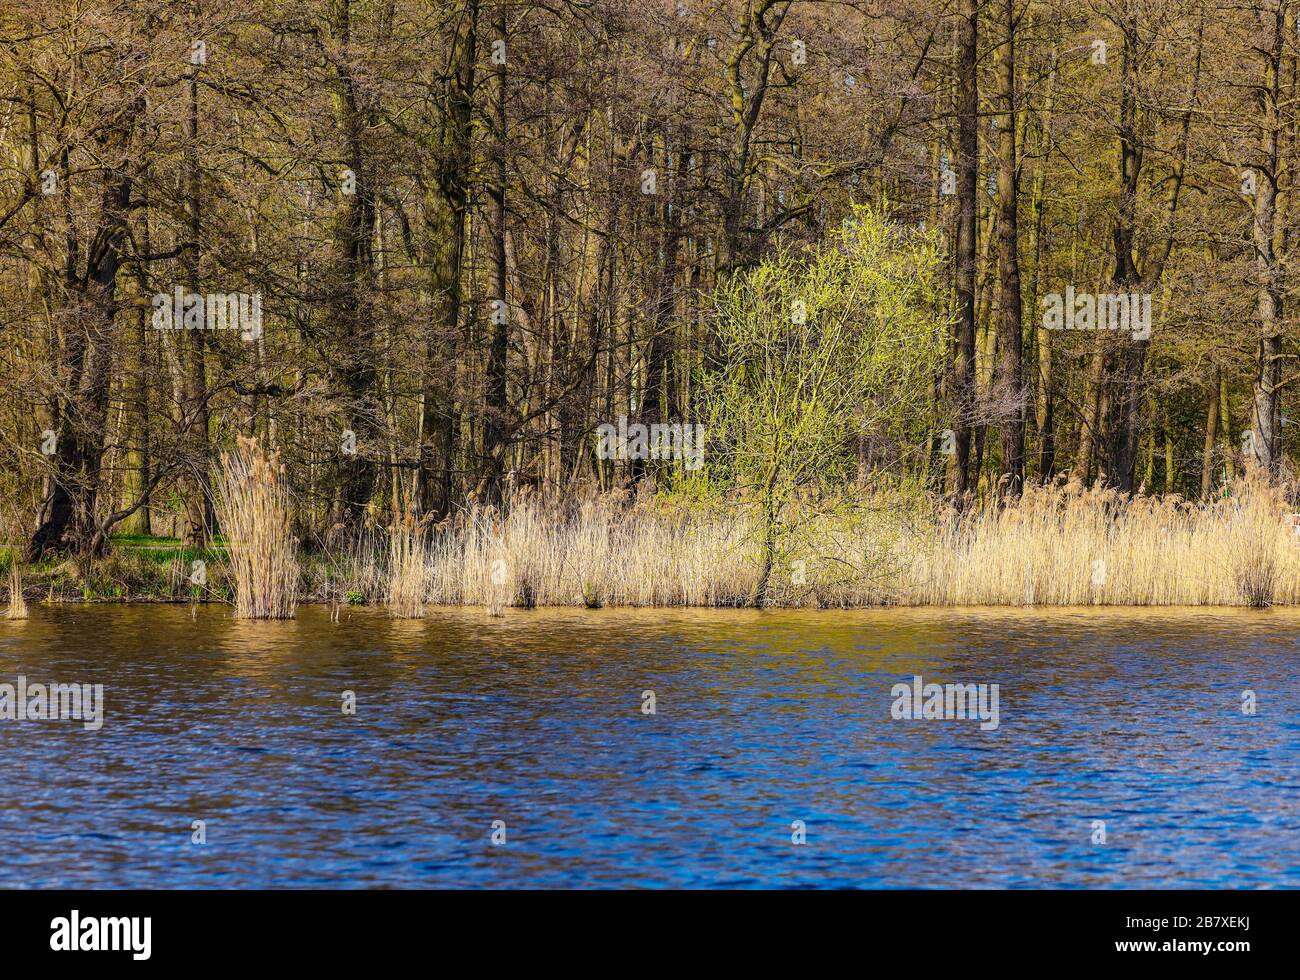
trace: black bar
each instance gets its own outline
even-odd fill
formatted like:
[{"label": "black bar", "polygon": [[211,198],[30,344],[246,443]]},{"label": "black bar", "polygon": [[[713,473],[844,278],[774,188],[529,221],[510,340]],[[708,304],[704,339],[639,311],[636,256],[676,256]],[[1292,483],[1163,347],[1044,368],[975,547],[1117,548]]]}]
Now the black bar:
[{"label": "black bar", "polygon": [[[6,960],[13,965],[96,967],[111,964],[131,970],[284,964],[299,970],[428,963],[497,970],[514,960],[541,970],[548,961],[557,969],[580,962],[604,962],[607,966],[687,964],[697,955],[763,967],[774,952],[811,963],[833,954],[864,964],[894,963],[925,971],[998,965],[1187,964],[1198,959],[1224,970],[1244,965],[1259,953],[1286,956],[1293,940],[1286,933],[1298,906],[1294,892],[1110,891],[666,892],[507,892],[288,891],[162,892],[57,891],[0,893]],[[143,918],[149,918],[148,958],[137,959],[133,949],[54,951],[55,920],[69,920],[75,908],[83,935],[100,934],[86,919],[140,918],[139,932],[123,933],[122,946],[143,948]]]}]

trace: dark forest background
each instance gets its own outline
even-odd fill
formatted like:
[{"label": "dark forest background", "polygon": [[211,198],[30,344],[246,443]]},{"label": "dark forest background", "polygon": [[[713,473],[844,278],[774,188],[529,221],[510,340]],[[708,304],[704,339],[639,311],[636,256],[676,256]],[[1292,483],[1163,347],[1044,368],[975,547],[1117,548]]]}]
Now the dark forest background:
[{"label": "dark forest background", "polygon": [[[1247,467],[1278,481],[1290,476],[1289,411],[1293,410],[1298,57],[1297,4],[1284,0],[992,0],[544,0],[236,0],[4,1],[0,29],[0,488],[32,550],[98,548],[111,532],[204,538],[214,529],[208,483],[220,452],[242,434],[276,450],[297,498],[302,536],[384,520],[411,500],[434,519],[517,491],[671,485],[667,463],[598,459],[594,430],[623,416],[648,422],[699,421],[700,379],[718,353],[710,298],[777,250],[822,244],[856,204],[874,204],[900,225],[940,235],[943,290],[929,312],[950,331],[950,352],[931,383],[937,423],[927,443],[901,446],[854,434],[861,472],[907,467],[936,493],[992,495],[1051,480],[1208,499]],[[1151,294],[1152,335],[1043,328],[1041,298],[1066,290]],[[261,330],[154,330],[154,294],[182,291],[260,296]]]}]

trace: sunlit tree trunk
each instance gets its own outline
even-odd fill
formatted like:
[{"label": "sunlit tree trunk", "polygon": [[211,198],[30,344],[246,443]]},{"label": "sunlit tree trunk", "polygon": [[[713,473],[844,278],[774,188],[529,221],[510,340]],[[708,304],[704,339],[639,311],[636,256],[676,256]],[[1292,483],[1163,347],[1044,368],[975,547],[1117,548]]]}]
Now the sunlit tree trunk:
[{"label": "sunlit tree trunk", "polygon": [[975,394],[977,217],[978,213],[978,84],[977,80],[978,0],[962,0],[959,16],[958,67],[958,146],[956,172],[959,211],[957,227],[955,276],[958,306],[952,375],[956,417],[954,421],[954,453],[949,485],[957,496],[965,495],[970,488],[970,471]]},{"label": "sunlit tree trunk", "polygon": [[1275,239],[1281,129],[1281,71],[1288,3],[1277,0],[1265,0],[1256,11],[1269,44],[1259,52],[1264,57],[1256,92],[1259,136],[1253,210],[1253,240],[1255,256],[1258,332],[1255,374],[1252,391],[1251,437],[1247,458],[1270,478],[1279,476],[1283,455],[1280,393],[1283,353],[1282,304],[1282,273]]}]

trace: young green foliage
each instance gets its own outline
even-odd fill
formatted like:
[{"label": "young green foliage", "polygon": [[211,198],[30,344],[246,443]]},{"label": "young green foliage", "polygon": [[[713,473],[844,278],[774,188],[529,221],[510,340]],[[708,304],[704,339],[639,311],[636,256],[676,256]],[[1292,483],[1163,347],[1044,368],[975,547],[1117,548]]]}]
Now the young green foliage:
[{"label": "young green foliage", "polygon": [[949,326],[933,312],[941,250],[936,236],[897,226],[878,210],[860,206],[825,243],[801,252],[779,245],[766,262],[730,278],[715,294],[711,310],[719,354],[703,379],[710,448],[705,460],[711,480],[736,488],[751,499],[761,515],[760,573],[751,602],[761,606],[766,599],[772,566],[799,525],[827,500],[829,487],[887,469],[896,475],[908,465],[907,446],[924,446],[933,413],[934,381],[941,369]]}]

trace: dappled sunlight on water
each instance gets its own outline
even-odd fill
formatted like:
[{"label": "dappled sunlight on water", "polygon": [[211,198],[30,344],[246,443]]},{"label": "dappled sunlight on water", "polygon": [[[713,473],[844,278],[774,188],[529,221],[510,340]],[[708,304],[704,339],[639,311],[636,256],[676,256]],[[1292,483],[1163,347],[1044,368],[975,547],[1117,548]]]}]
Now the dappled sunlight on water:
[{"label": "dappled sunlight on water", "polygon": [[[1300,885],[1300,799],[1297,652],[1300,612],[1186,609],[780,611],[644,610],[431,611],[424,620],[392,621],[380,610],[303,607],[293,622],[239,622],[221,607],[34,606],[30,620],[0,624],[0,681],[104,683],[106,719],[97,733],[71,721],[0,721],[7,770],[0,784],[0,885],[92,887],[373,886],[1235,886]],[[891,687],[917,675],[929,682],[999,684],[1000,727],[982,732],[977,720],[891,720]],[[206,821],[207,844],[191,845],[192,821]],[[506,822],[506,845],[490,843],[493,820]],[[791,823],[805,821],[807,844],[791,844]],[[1254,716],[1240,710],[1245,689],[1259,698]],[[1106,821],[1106,844],[1092,843],[1094,820]],[[642,692],[654,691],[656,714],[642,714]],[[356,715],[342,712],[344,691],[355,692]]]}]

